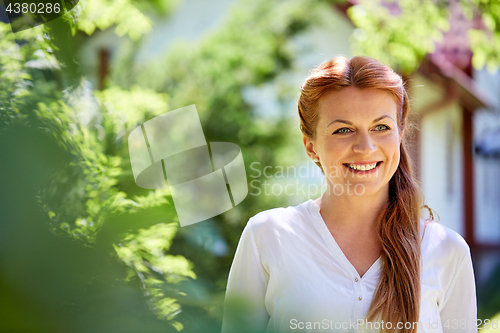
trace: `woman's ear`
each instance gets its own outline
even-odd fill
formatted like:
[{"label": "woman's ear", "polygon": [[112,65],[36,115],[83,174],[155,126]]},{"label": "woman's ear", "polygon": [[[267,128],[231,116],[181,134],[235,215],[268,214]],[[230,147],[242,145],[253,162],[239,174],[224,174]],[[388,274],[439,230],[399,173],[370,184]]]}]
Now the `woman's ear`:
[{"label": "woman's ear", "polygon": [[303,142],[306,152],[311,159],[313,160],[318,157],[317,156],[317,155],[314,148],[314,140],[311,139],[305,136],[303,136]]}]

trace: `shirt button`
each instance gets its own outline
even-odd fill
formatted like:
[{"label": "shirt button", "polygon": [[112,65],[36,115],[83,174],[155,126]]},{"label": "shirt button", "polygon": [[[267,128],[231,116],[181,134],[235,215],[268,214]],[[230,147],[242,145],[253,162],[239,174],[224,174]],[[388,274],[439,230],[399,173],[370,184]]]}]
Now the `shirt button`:
[{"label": "shirt button", "polygon": [[358,282],[358,278],[355,278],[355,282]]},{"label": "shirt button", "polygon": [[362,299],[362,297],[358,297],[358,300],[361,301]]}]

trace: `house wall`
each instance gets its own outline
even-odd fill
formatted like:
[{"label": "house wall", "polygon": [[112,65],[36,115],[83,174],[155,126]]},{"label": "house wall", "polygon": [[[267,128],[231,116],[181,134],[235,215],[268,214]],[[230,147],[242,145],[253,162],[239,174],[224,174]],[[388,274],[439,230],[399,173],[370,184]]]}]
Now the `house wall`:
[{"label": "house wall", "polygon": [[[500,158],[487,158],[476,154],[474,160],[475,196],[475,230],[476,238],[479,244],[493,245],[500,246]],[[479,71],[474,71],[473,76],[475,80],[489,98],[491,105],[490,109],[481,109],[476,111],[474,115],[474,140],[476,141],[487,131],[500,128],[500,70],[493,74],[489,73],[486,69]],[[476,280],[479,287],[486,282],[494,271],[500,264],[500,257],[494,247],[490,249],[483,249],[475,255],[475,262]]]},{"label": "house wall", "polygon": [[[463,162],[462,107],[456,102],[452,102],[425,116],[421,124],[420,162],[422,187],[426,203],[439,214],[440,222],[465,236],[464,213]],[[499,263],[498,250],[484,250],[483,245],[500,245],[500,176],[500,159],[487,158],[473,154],[474,181],[474,239],[479,248],[473,248],[474,263],[477,283],[479,288],[487,281]],[[473,133],[475,142],[489,130],[500,128],[500,72],[492,74],[484,70],[474,74],[475,81],[492,104],[490,109],[478,109],[473,112]],[[415,112],[421,114],[440,99],[445,98],[445,90],[418,74],[411,79],[411,96]]]},{"label": "house wall", "polygon": [[[475,229],[476,241],[483,244],[493,244],[500,245],[500,158],[490,158],[476,155],[474,159],[475,198]],[[476,140],[483,134],[492,129],[496,129],[500,128],[499,115],[489,110],[483,109],[475,112],[474,117],[474,135]]]},{"label": "house wall", "polygon": [[116,51],[124,40],[124,38],[117,37],[111,29],[108,30],[100,32],[96,32],[88,42],[82,45],[80,55],[79,53],[80,59],[79,63],[86,80],[91,83],[93,89],[98,89],[99,83],[99,54],[102,49],[110,51],[110,62],[115,58]]},{"label": "house wall", "polygon": [[437,212],[440,218],[440,223],[464,235],[463,202],[463,168],[461,107],[455,103],[448,107],[425,117],[422,123],[421,159],[422,183],[426,203]]},{"label": "house wall", "polygon": [[[488,158],[476,155],[474,161],[474,175],[476,182],[475,203],[476,201],[475,218],[476,222],[475,227],[476,238],[480,243],[500,245],[500,158]],[[490,109],[481,109],[476,111],[474,115],[474,138],[476,142],[483,135],[489,131],[500,129],[500,70],[493,74],[490,73],[485,69],[478,71],[474,71],[474,79],[487,95],[492,104]]]},{"label": "house wall", "polygon": [[[420,124],[420,139],[419,154],[420,180],[426,204],[438,214],[440,223],[464,235],[463,210],[463,185],[462,174],[463,170],[461,106],[456,102],[451,102],[446,107],[439,109],[424,116]],[[410,97],[412,101],[412,111],[421,117],[430,107],[446,97],[444,89],[419,74],[415,74],[410,81]]]}]

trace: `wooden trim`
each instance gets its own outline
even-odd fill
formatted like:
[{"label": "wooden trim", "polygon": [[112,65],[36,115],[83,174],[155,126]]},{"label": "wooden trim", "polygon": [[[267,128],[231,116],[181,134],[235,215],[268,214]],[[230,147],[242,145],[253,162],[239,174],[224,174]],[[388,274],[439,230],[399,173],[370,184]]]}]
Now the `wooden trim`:
[{"label": "wooden trim", "polygon": [[474,207],[475,209],[474,200],[474,175],[473,144],[473,112],[464,106],[462,108],[463,130],[463,198],[465,233],[465,239],[471,248],[472,249],[476,247],[474,224]]},{"label": "wooden trim", "polygon": [[429,104],[424,107],[418,112],[413,113],[412,120],[416,128],[413,132],[411,140],[412,150],[411,156],[414,161],[414,173],[417,180],[421,182],[421,134],[422,126],[424,118],[430,114],[444,110],[454,103],[460,102],[458,88],[450,81],[445,81],[446,83],[444,86],[446,93],[443,98]]},{"label": "wooden trim", "polygon": [[98,83],[98,89],[103,91],[106,87],[106,79],[109,74],[109,70],[110,54],[109,50],[105,49],[101,49],[99,52],[99,62]]},{"label": "wooden trim", "polygon": [[350,7],[354,6],[353,5],[352,1],[346,1],[344,2],[338,2],[333,4],[334,8],[335,8],[346,18],[347,18],[352,25],[352,22],[350,18],[347,13],[347,11]]},{"label": "wooden trim", "polygon": [[480,243],[476,242],[474,245],[474,252],[477,253],[478,251],[485,252],[500,252],[500,244]]},{"label": "wooden trim", "polygon": [[[473,114],[474,109],[469,108],[465,102],[462,107],[463,127],[463,158],[464,162],[463,167],[463,187],[464,211],[465,239],[468,243],[472,251],[476,250],[477,246],[475,236],[475,202],[474,163],[474,151]],[[471,81],[472,79],[472,65],[470,62],[468,67],[464,69],[464,72]]]}]

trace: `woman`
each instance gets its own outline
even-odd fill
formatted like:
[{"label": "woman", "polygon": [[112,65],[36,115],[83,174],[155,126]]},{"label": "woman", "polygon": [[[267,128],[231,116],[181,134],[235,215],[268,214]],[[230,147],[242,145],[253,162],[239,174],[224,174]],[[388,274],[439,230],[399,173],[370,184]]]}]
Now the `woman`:
[{"label": "woman", "polygon": [[302,86],[298,107],[306,153],[323,170],[327,183],[327,191],[318,199],[308,201],[298,206],[265,211],[251,218],[242,234],[231,269],[227,287],[223,332],[240,332],[245,330],[255,332],[352,332],[356,331],[439,332],[477,332],[475,287],[469,248],[461,236],[446,227],[420,218],[423,205],[420,192],[413,177],[405,140],[408,124],[409,100],[401,77],[388,67],[369,57],[337,57],[314,70]]}]

